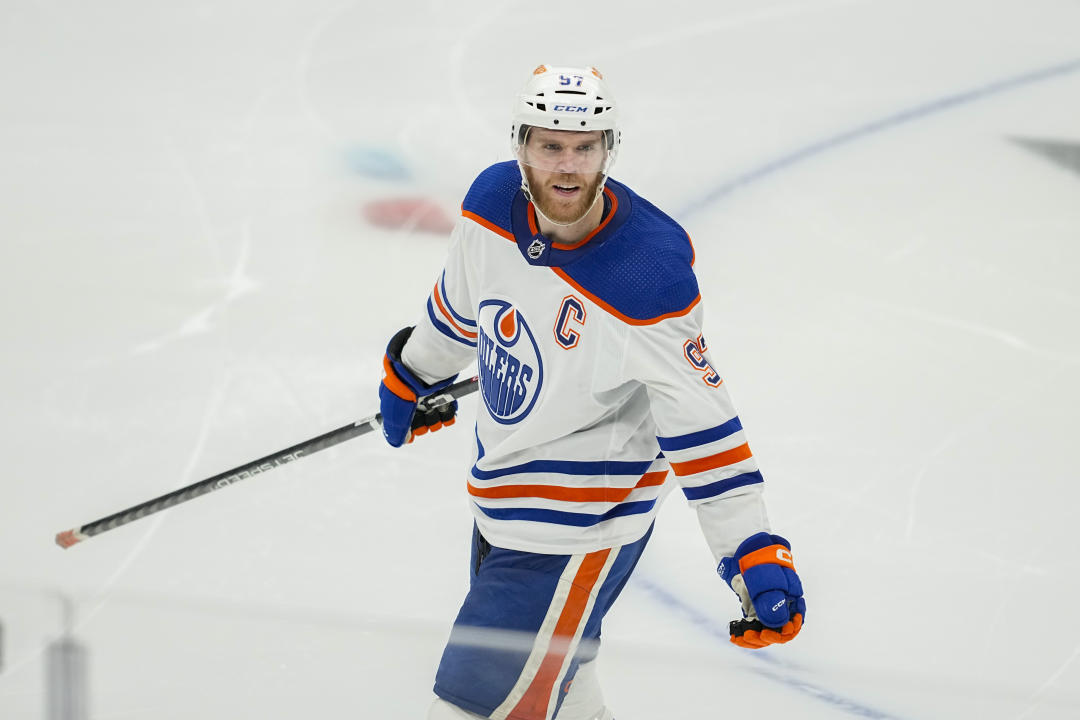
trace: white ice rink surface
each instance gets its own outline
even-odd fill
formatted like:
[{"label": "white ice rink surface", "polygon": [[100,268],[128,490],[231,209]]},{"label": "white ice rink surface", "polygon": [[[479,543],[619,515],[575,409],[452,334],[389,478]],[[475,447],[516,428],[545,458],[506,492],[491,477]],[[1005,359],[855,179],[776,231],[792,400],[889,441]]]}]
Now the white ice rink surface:
[{"label": "white ice rink surface", "polygon": [[427,197],[453,214],[474,174],[507,155],[509,100],[539,62],[599,65],[624,108],[623,151],[613,174],[675,216],[695,239],[710,342],[766,476],[773,528],[791,539],[808,598],[807,628],[792,645],[751,654],[726,643],[725,624],[738,613],[683,499],[671,495],[637,574],[606,621],[600,673],[617,718],[1080,718],[1077,414],[1080,399],[1080,173],[1018,146],[1016,138],[1080,143],[1080,4],[1074,1],[833,0],[607,3],[262,1],[6,0],[0,5],[0,229],[3,348],[0,501],[0,719],[44,718],[44,647],[63,632],[63,598],[74,604],[74,635],[89,647],[92,719],[423,718],[440,649],[465,589],[470,519],[463,490],[473,398],[457,427],[397,452],[370,436],[61,551],[53,535],[372,413],[385,339],[418,316],[445,253],[444,234],[373,228],[361,213],[367,203],[401,197]]}]

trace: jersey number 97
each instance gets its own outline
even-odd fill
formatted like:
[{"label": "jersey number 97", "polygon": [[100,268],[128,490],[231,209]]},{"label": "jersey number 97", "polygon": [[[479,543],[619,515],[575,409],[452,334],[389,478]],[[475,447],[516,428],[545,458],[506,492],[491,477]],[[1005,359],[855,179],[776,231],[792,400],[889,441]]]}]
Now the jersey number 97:
[{"label": "jersey number 97", "polygon": [[703,335],[699,335],[695,340],[688,340],[683,344],[684,355],[689,363],[697,370],[703,373],[703,381],[711,387],[718,387],[723,381],[721,377],[705,356],[707,348]]}]

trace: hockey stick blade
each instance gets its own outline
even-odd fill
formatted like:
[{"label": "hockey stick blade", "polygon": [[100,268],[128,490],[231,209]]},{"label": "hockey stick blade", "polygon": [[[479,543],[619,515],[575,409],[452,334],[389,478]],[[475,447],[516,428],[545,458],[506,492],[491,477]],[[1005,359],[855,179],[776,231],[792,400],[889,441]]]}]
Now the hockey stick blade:
[{"label": "hockey stick blade", "polygon": [[[54,540],[59,547],[67,549],[94,536],[239,482],[264,473],[355,437],[368,433],[381,427],[382,414],[376,414],[266,456],[79,527],[57,533]],[[477,390],[477,376],[453,384],[438,394],[422,398],[418,404],[418,410],[427,411],[448,404]]]}]

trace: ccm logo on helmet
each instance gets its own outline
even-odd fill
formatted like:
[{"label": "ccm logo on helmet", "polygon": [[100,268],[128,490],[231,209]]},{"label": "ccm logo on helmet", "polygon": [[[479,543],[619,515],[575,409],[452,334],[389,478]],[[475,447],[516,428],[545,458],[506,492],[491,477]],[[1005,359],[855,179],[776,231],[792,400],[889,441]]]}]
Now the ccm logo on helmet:
[{"label": "ccm logo on helmet", "polygon": [[561,105],[553,105],[553,111],[570,112],[588,112],[588,108],[583,106]]}]

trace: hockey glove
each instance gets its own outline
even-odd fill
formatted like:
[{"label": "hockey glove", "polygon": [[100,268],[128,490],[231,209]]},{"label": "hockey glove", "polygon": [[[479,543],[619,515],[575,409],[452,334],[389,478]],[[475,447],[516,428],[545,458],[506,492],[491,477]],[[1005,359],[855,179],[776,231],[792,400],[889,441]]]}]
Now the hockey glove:
[{"label": "hockey glove", "polygon": [[395,334],[388,344],[383,364],[385,373],[379,388],[380,406],[383,434],[390,445],[397,447],[412,441],[414,437],[453,424],[457,408],[457,400],[431,407],[426,406],[423,402],[424,398],[436,394],[453,383],[455,376],[429,386],[410,371],[401,360],[401,353],[414,328],[408,326]]},{"label": "hockey glove", "polygon": [[776,643],[784,643],[794,638],[801,629],[806,611],[801,582],[794,568],[789,542],[782,537],[760,532],[740,543],[734,557],[724,557],[718,569],[719,573],[740,598],[744,619],[730,622],[729,629],[733,643],[742,647],[756,649]]}]

